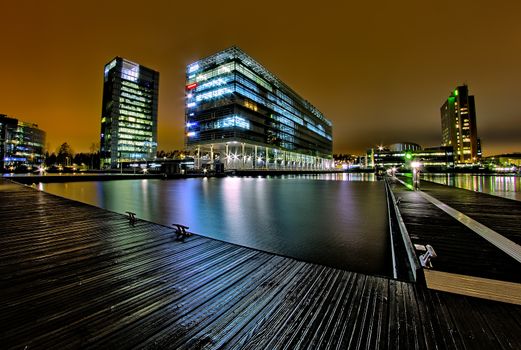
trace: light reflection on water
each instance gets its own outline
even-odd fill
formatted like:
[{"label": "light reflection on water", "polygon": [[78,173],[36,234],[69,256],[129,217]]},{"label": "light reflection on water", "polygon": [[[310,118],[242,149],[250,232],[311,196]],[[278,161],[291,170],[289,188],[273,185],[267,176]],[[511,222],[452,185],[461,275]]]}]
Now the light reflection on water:
[{"label": "light reflection on water", "polygon": [[521,177],[509,175],[485,175],[463,174],[423,174],[423,178],[427,180],[442,184],[490,194],[516,200],[521,201]]},{"label": "light reflection on water", "polygon": [[249,177],[236,177],[172,180],[129,180],[43,184],[44,191],[87,203],[118,212],[133,211],[140,218],[164,224],[180,223],[190,226],[191,231],[210,237],[303,260],[370,274],[389,275],[390,259],[388,242],[386,202],[383,183],[375,181],[372,174],[334,174],[330,175],[287,176],[279,178]]}]

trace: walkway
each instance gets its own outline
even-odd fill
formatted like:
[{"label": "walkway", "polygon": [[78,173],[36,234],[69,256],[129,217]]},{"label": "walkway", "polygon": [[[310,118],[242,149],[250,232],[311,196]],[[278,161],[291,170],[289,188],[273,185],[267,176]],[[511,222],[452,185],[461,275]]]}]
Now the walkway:
[{"label": "walkway", "polygon": [[430,290],[417,285],[310,264],[193,235],[183,243],[173,240],[173,230],[141,220],[133,227],[123,215],[65,199],[0,180],[0,325],[0,342],[5,349],[93,348],[254,349],[521,349],[521,306],[517,306]]},{"label": "walkway", "polygon": [[[433,269],[425,270],[428,287],[486,297],[492,297],[497,300],[507,300],[521,304],[521,265],[519,261],[520,248],[517,243],[521,234],[521,223],[519,219],[521,212],[521,202],[484,194],[422,181],[421,191],[413,192],[397,182],[392,188],[396,197],[401,197],[399,208],[409,234],[413,243],[423,245],[429,244],[433,246],[438,256],[433,261]],[[407,178],[401,178],[402,181],[411,181]],[[429,281],[429,277],[437,279]]]}]

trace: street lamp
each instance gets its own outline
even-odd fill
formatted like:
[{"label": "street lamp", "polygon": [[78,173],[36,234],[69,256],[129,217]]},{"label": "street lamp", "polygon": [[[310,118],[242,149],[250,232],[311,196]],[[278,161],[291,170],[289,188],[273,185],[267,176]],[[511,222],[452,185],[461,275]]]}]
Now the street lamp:
[{"label": "street lamp", "polygon": [[420,188],[420,169],[422,165],[419,161],[414,161],[410,163],[413,170],[413,189],[415,190],[419,190]]}]

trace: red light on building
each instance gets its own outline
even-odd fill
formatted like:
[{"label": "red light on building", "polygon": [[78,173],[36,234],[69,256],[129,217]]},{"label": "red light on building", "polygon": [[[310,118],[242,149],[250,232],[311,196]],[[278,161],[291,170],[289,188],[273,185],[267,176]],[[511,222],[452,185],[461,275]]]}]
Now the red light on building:
[{"label": "red light on building", "polygon": [[191,90],[197,87],[197,83],[193,83],[186,86],[187,91],[188,90]]}]

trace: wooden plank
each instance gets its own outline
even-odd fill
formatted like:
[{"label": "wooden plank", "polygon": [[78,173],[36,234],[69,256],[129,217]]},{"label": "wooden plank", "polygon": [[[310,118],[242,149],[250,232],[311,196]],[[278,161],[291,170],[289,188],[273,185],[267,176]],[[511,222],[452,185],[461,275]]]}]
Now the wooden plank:
[{"label": "wooden plank", "polygon": [[444,293],[439,295],[440,300],[443,300],[444,304],[447,305],[447,309],[450,314],[456,329],[460,337],[465,340],[465,347],[472,349],[496,349],[500,348],[500,344],[494,334],[492,333],[483,319],[483,315],[479,311],[472,307],[469,302],[469,298],[458,300],[451,298],[447,298],[448,294]]},{"label": "wooden plank", "polygon": [[521,284],[497,280],[488,279],[433,270],[429,269],[424,270],[427,286],[432,289],[454,293],[515,304],[521,305]]},{"label": "wooden plank", "polygon": [[273,346],[273,342],[280,338],[284,331],[289,318],[293,317],[294,313],[298,311],[303,303],[310,298],[310,293],[315,287],[321,277],[325,269],[323,266],[318,266],[310,264],[305,264],[296,276],[296,280],[290,285],[290,288],[281,293],[277,304],[273,305],[253,320],[254,324],[247,332],[242,332],[233,348],[255,349],[268,346]]}]

